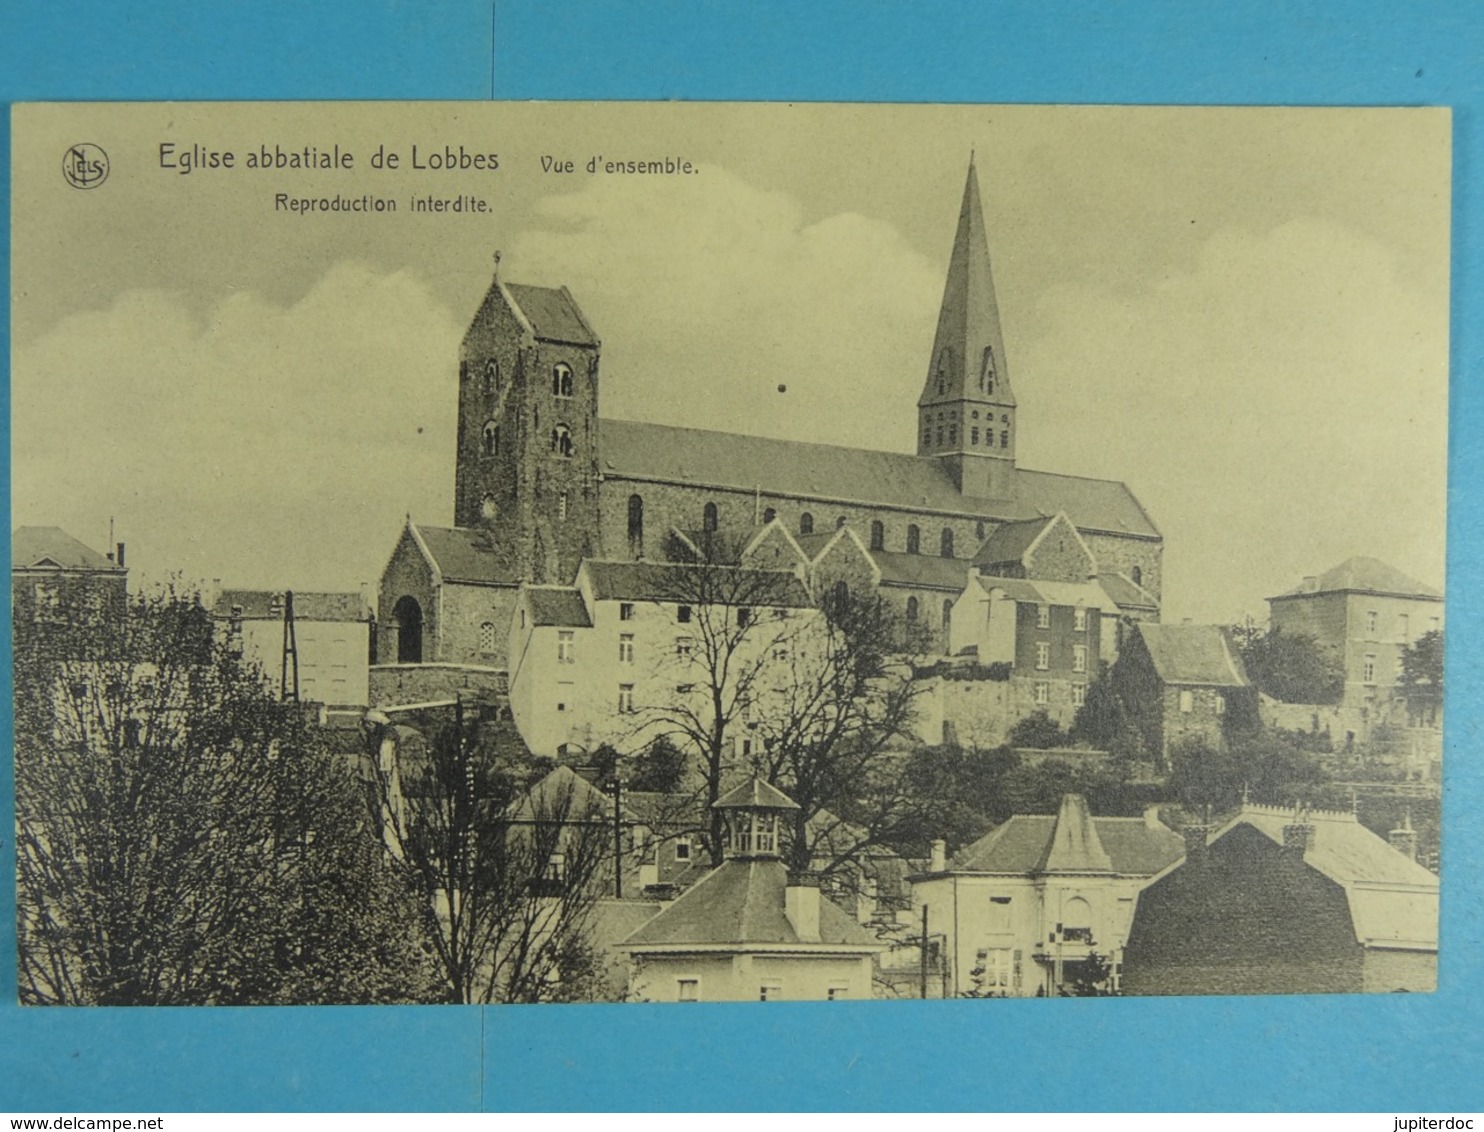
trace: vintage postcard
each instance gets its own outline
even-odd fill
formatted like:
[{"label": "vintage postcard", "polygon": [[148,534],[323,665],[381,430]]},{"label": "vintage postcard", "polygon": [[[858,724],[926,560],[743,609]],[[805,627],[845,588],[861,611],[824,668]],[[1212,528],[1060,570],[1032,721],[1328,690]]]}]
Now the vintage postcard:
[{"label": "vintage postcard", "polygon": [[1439,902],[1451,137],[1447,110],[699,104],[262,104],[27,104],[13,110],[12,541],[19,996],[24,1004],[576,1003],[1392,992],[1436,989]]}]

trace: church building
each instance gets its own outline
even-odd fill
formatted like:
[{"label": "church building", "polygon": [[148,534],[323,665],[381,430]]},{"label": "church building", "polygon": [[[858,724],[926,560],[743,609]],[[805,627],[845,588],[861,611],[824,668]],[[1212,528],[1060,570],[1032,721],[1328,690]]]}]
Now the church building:
[{"label": "church building", "polygon": [[407,523],[380,584],[377,688],[408,688],[394,670],[415,664],[493,674],[512,666],[507,644],[521,584],[572,587],[583,561],[665,561],[678,533],[748,535],[776,521],[811,560],[842,527],[872,559],[868,575],[905,619],[920,620],[946,651],[949,617],[984,546],[1002,527],[1064,515],[1092,559],[1088,574],[1106,593],[1131,595],[1126,618],[1156,618],[1160,599],[1162,535],[1125,483],[1026,469],[1016,461],[1020,422],[1001,326],[976,172],[970,162],[934,342],[917,404],[916,455],[602,418],[600,414],[602,342],[568,289],[510,283],[496,274],[461,344],[454,529]]}]

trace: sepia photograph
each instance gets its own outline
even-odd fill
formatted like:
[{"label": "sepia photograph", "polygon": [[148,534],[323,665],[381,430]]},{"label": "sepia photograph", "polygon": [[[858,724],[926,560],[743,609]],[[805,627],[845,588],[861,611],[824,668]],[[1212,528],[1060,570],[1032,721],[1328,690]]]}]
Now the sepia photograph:
[{"label": "sepia photograph", "polygon": [[11,467],[18,991],[22,1005],[580,1004],[1387,993],[1436,991],[1442,819],[1451,131],[1447,109],[664,103],[386,103],[29,103],[12,116]]}]

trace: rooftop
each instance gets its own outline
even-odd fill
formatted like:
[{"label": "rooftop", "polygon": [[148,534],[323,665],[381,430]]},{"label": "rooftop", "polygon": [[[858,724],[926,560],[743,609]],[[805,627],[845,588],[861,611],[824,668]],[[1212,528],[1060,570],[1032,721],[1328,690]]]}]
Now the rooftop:
[{"label": "rooftop", "polygon": [[1154,539],[1160,534],[1126,485],[1119,482],[1016,469],[1014,498],[1007,500],[982,499],[961,495],[942,461],[903,454],[639,422],[604,419],[599,422],[603,473],[609,477],[725,487],[752,493],[885,506],[911,511],[973,516],[1002,522],[1048,517],[1064,510],[1077,528],[1127,534]]},{"label": "rooftop", "polygon": [[819,942],[800,940],[785,912],[786,866],[775,858],[729,859],[685,891],[676,901],[628,937],[621,946],[642,952],[646,947],[684,945],[792,945],[814,947],[843,946],[866,949],[880,944],[832,901],[821,895],[819,902]]},{"label": "rooftop", "polygon": [[1356,592],[1434,600],[1442,600],[1443,596],[1439,591],[1409,576],[1374,557],[1356,556],[1346,560],[1323,574],[1303,580],[1300,585],[1269,601],[1328,593]]},{"label": "rooftop", "polygon": [[28,526],[15,529],[12,538],[12,569],[49,569],[126,572],[110,558],[93,550],[60,528],[53,526]]},{"label": "rooftop", "polygon": [[504,287],[522,315],[531,326],[536,337],[540,340],[596,347],[600,342],[566,287],[552,288],[521,284],[507,283]]},{"label": "rooftop", "polygon": [[412,528],[427,549],[445,582],[497,583],[510,581],[510,572],[503,557],[496,553],[491,535],[483,529],[433,527],[418,524]]},{"label": "rooftop", "polygon": [[527,585],[524,589],[527,605],[531,613],[533,624],[539,626],[577,627],[588,628],[592,623],[586,606],[579,591],[571,587],[552,587]]},{"label": "rooftop", "polygon": [[[373,616],[369,603],[358,593],[312,592],[293,591],[295,621],[342,622],[366,622]],[[220,592],[212,608],[213,617],[226,619],[236,615],[245,620],[282,620],[284,612],[284,590],[267,590],[225,589]]]},{"label": "rooftop", "polygon": [[1247,687],[1248,683],[1243,665],[1228,641],[1221,627],[1213,625],[1168,625],[1141,621],[1134,629],[1142,636],[1159,677],[1167,684],[1224,687]]},{"label": "rooftop", "polygon": [[587,559],[580,570],[589,578],[595,600],[607,600],[684,603],[700,601],[703,595],[710,593],[717,603],[774,607],[807,608],[813,604],[804,586],[796,576],[788,572],[740,568],[721,565],[695,566],[681,563],[631,562]]},{"label": "rooftop", "polygon": [[1065,795],[1058,815],[1015,815],[954,856],[949,872],[1019,875],[1077,872],[1106,872],[1129,876],[1153,876],[1183,858],[1184,838],[1162,825],[1151,825],[1143,818],[1091,817],[1081,796]]}]

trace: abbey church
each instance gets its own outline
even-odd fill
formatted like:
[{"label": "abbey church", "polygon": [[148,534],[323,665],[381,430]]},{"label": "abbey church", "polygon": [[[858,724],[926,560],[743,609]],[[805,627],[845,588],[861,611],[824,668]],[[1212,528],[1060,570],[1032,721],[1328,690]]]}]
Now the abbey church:
[{"label": "abbey church", "polygon": [[[583,563],[627,563],[630,589],[642,590],[641,570],[697,538],[723,531],[749,547],[771,529],[800,577],[833,576],[831,561],[843,554],[899,611],[949,648],[948,618],[974,573],[1035,579],[1028,555],[1058,523],[1077,545],[1066,583],[1091,584],[1106,619],[1158,619],[1163,538],[1126,484],[1027,469],[1016,462],[1020,422],[996,299],[977,176],[970,162],[936,332],[917,404],[917,453],[912,455],[602,418],[602,341],[567,288],[523,285],[494,277],[461,346],[454,528],[429,527],[409,519],[381,581],[377,646],[381,669],[416,665],[504,673],[520,660],[508,654],[518,604],[531,615],[591,627],[593,595],[573,590]],[[421,689],[389,676],[388,696],[415,697]],[[521,604],[522,586],[540,598]],[[903,375],[903,409],[912,387]]]}]

